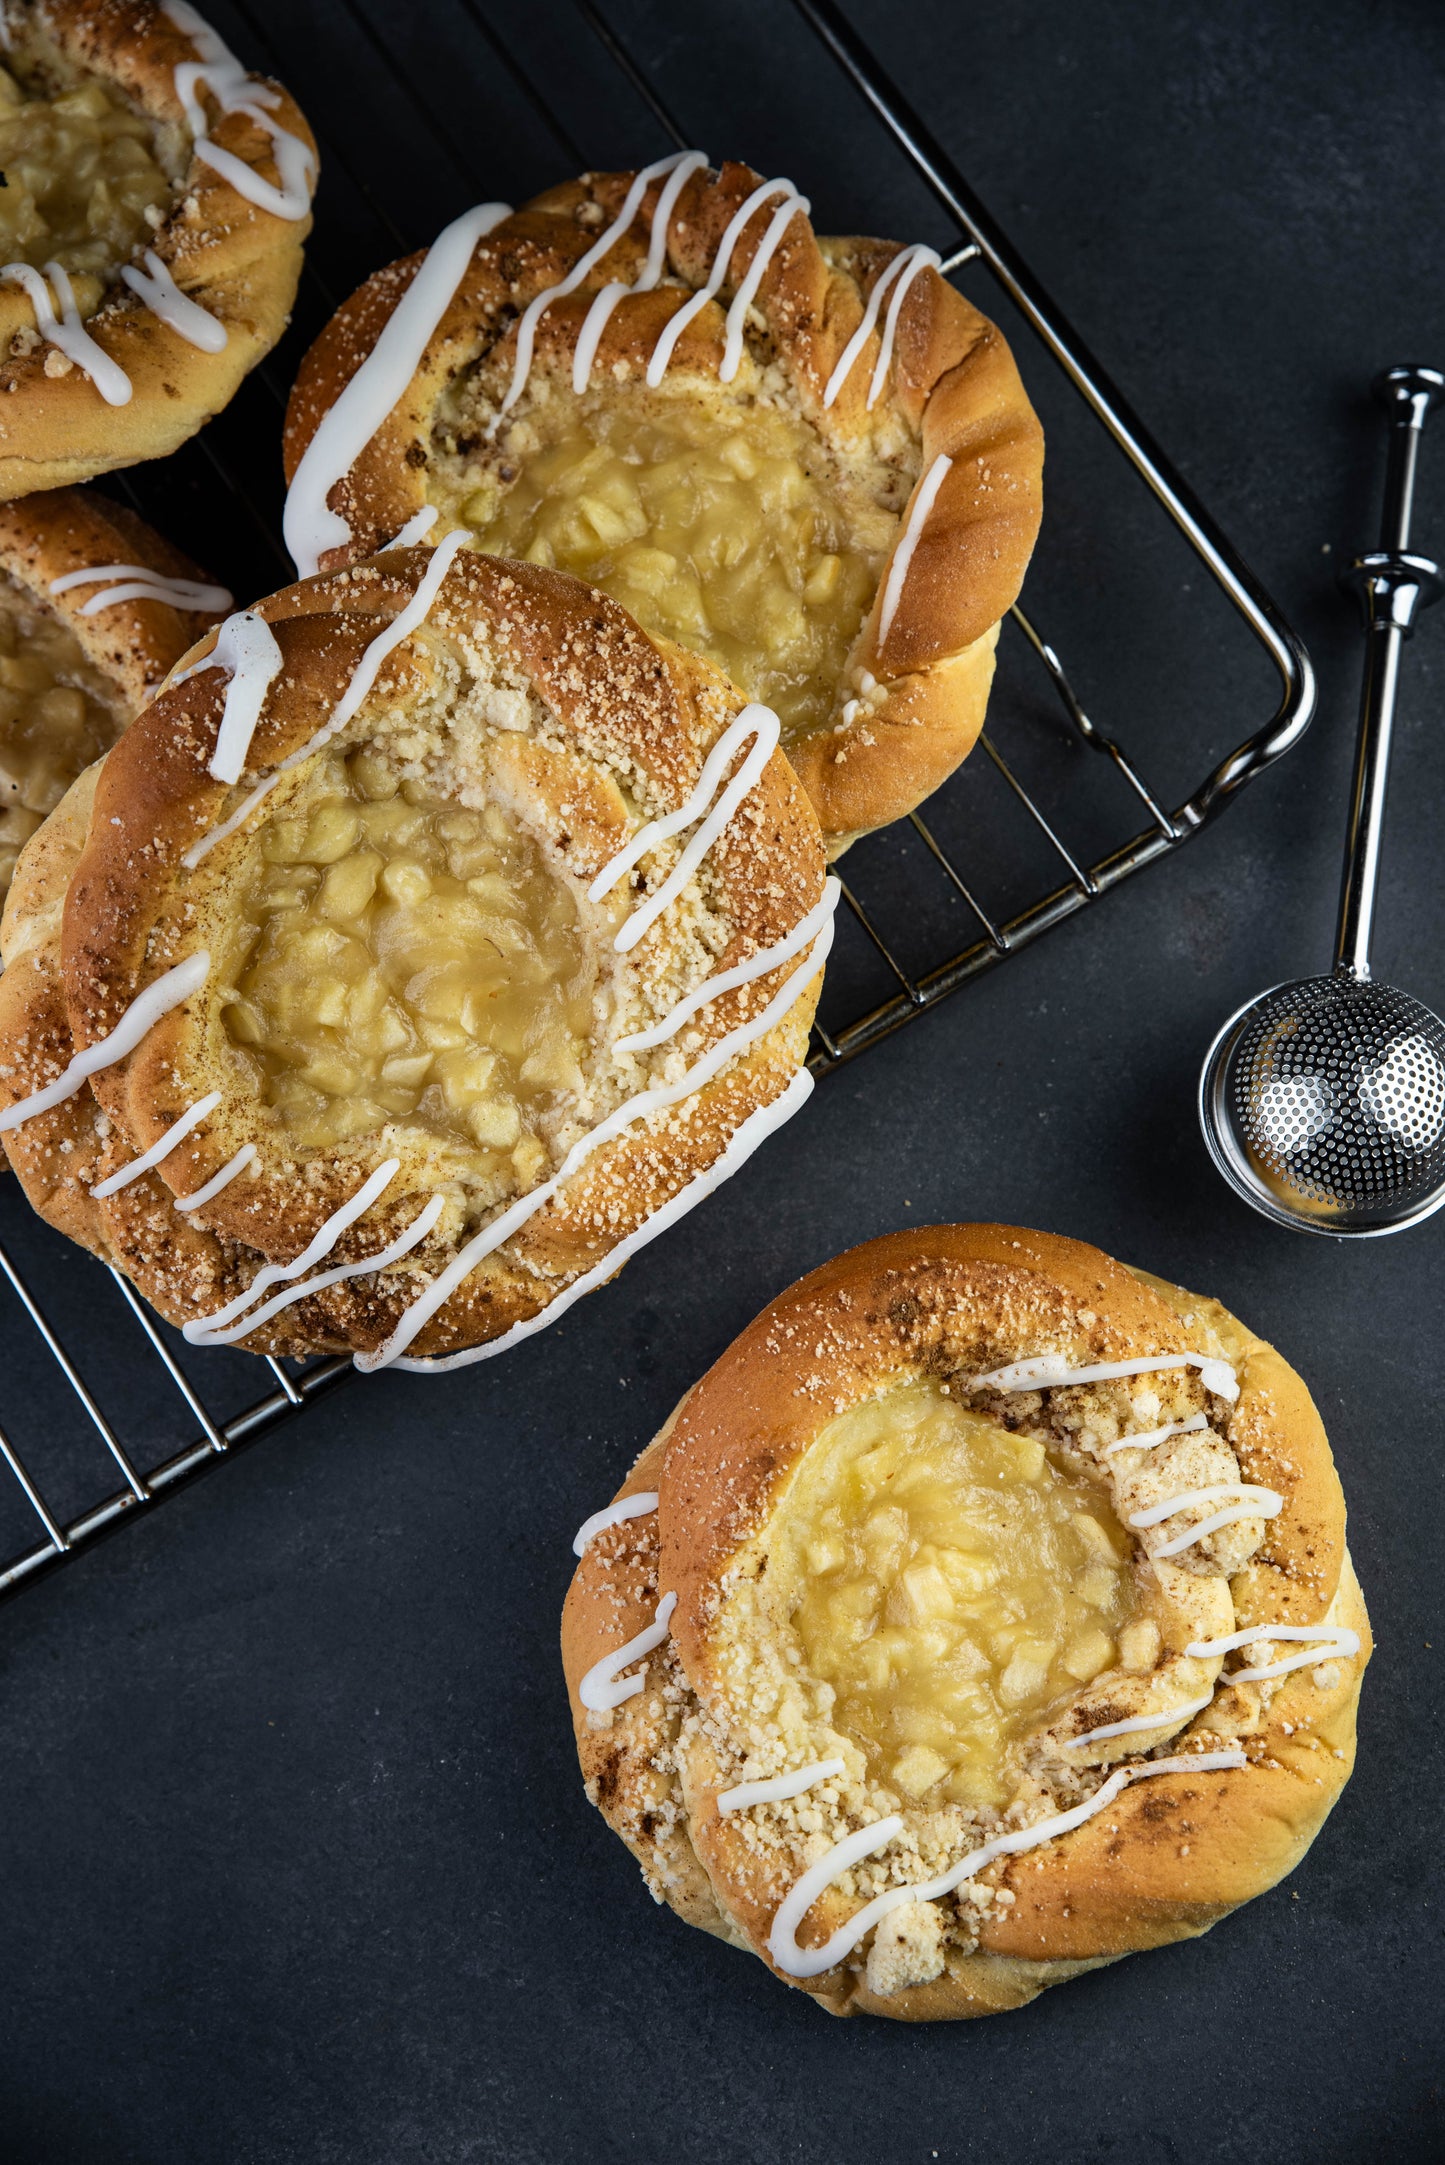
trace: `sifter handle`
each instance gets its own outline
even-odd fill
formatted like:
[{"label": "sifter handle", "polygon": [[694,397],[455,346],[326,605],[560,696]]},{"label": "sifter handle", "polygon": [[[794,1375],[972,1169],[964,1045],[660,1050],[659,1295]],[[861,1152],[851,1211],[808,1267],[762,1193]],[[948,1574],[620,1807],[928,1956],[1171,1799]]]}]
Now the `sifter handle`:
[{"label": "sifter handle", "polygon": [[1426,418],[1445,395],[1445,374],[1422,366],[1399,366],[1382,373],[1372,388],[1391,416],[1380,550],[1356,558],[1341,577],[1341,583],[1360,596],[1366,629],[1367,649],[1335,951],[1335,969],[1361,981],[1370,977],[1369,952],[1379,867],[1386,790],[1403,642],[1411,633],[1418,608],[1439,599],[1442,589],[1440,569],[1431,559],[1408,552],[1421,435]]}]

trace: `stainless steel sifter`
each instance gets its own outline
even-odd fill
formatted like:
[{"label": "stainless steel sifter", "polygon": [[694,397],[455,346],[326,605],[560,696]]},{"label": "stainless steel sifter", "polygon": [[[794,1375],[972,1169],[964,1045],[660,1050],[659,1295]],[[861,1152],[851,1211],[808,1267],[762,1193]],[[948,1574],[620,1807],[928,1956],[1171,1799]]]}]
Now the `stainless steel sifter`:
[{"label": "stainless steel sifter", "polygon": [[1354,560],[1343,580],[1362,598],[1367,655],[1334,966],[1330,975],[1283,984],[1256,997],[1226,1022],[1205,1058],[1198,1104],[1205,1141],[1219,1171],[1243,1198],[1275,1223],[1329,1236],[1377,1236],[1415,1224],[1445,1203],[1445,1023],[1411,995],[1373,982],[1368,960],[1401,653],[1420,606],[1440,597],[1440,567],[1408,549],[1420,438],[1426,417],[1445,394],[1445,376],[1432,368],[1400,366],[1383,373],[1373,388],[1391,416],[1381,548]]}]

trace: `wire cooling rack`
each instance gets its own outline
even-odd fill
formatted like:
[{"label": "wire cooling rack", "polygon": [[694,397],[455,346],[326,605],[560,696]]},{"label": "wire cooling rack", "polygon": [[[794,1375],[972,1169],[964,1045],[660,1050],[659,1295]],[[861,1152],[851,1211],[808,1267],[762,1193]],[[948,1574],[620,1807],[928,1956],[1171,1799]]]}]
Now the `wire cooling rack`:
[{"label": "wire cooling rack", "polygon": [[[846,859],[846,905],[810,1060],[820,1076],[856,1056],[1184,842],[1305,731],[1315,696],[1308,657],[1274,605],[1155,445],[937,143],[830,0],[792,0],[798,14],[872,113],[884,157],[891,147],[941,207],[947,230],[934,238],[948,271],[992,286],[982,305],[1005,321],[1031,390],[1038,391],[1037,348],[1052,357],[1083,408],[1151,493],[1280,679],[1276,710],[1172,809],[1116,739],[1092,721],[1043,630],[1018,607],[1003,641],[990,730],[961,774],[908,821],[856,846]],[[24,1448],[0,1427],[0,1448],[16,1487],[0,1482],[0,1595],[14,1592],[161,1501],[349,1376],[349,1359],[269,1365],[274,1388],[253,1403],[255,1359],[231,1353],[196,1353],[148,1311],[116,1271],[112,1295],[92,1262],[32,1218],[13,1179],[0,1179],[0,1267],[20,1312],[7,1320],[0,1415],[25,1424]],[[305,10],[276,35],[260,0],[221,0],[217,19],[249,63],[282,76],[298,95],[321,140],[324,192],[291,338],[195,442],[159,465],[112,478],[108,486],[247,594],[267,591],[292,575],[280,537],[277,440],[288,380],[304,344],[369,267],[426,243],[443,221],[425,187],[407,204],[381,188],[399,161],[378,165],[341,107],[329,58],[340,25],[343,75],[365,72],[403,137],[424,145],[442,190],[462,188],[466,200],[496,194],[495,174],[479,172],[435,76],[408,65],[408,30],[374,0],[328,0],[330,44],[307,56]],[[483,0],[456,0],[447,20],[449,55],[463,79],[489,94],[488,125],[543,133],[554,173],[654,157],[659,132],[681,148],[692,139],[639,64],[610,17],[586,0],[575,7],[592,39],[567,41],[562,81],[548,30],[567,0],[528,0],[522,34],[500,34]],[[118,1364],[125,1388],[104,1403],[85,1375]],[[630,131],[626,155],[609,159],[622,114]],[[226,1393],[242,1412],[213,1411]],[[1104,840],[1080,843],[1086,825]]]}]

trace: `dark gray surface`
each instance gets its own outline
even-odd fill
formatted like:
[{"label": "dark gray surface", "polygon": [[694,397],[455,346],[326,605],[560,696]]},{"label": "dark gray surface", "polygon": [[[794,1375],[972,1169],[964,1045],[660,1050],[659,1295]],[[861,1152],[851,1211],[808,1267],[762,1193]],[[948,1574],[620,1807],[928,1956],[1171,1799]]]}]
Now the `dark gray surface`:
[{"label": "dark gray surface", "polygon": [[[0,2147],[6,2165],[409,2160],[700,2159],[1429,2160],[1445,2152],[1440,2034],[1439,1446],[1435,1383],[1445,1219],[1393,1241],[1340,1245],[1271,1231],[1228,1197],[1208,1168],[1191,1111],[1196,1066],[1218,1020],[1260,985],[1327,961],[1358,671],[1358,641],[1330,570],[1373,535],[1380,442],[1360,387],[1384,362],[1444,356],[1437,145],[1445,24],[1431,5],[1041,4],[993,11],[867,1],[854,10],[985,197],[1291,614],[1322,670],[1322,713],[1306,744],[1199,842],[822,1088],[804,1116],[713,1203],[545,1337],[471,1375],[358,1385],[0,1615],[0,1821],[6,1853]],[[630,1861],[580,1795],[554,1649],[570,1539],[689,1381],[779,1286],[845,1245],[903,1223],[990,1216],[1072,1233],[1225,1299],[1300,1365],[1330,1424],[1380,1646],[1364,1692],[1360,1771],[1299,1874],[1209,1936],[1058,1989],[1021,2014],[956,2029],[834,2023],[748,1962],[654,1909]],[[1268,679],[1114,463],[1068,421],[1044,362],[1024,358],[1053,426],[1051,539],[1030,592],[1101,717],[1180,791],[1269,707]],[[794,175],[821,223],[938,237],[940,222],[777,1],[659,5],[616,12],[703,144]],[[1409,653],[1377,967],[1438,1006],[1445,1002],[1441,615]],[[303,102],[352,91],[351,137],[409,233],[430,231],[468,196],[338,7],[306,0],[267,16]],[[569,169],[458,5],[425,0],[396,32],[491,191],[515,196]],[[585,156],[631,158],[661,149],[551,1],[486,12],[524,58],[546,58]],[[387,252],[332,165],[320,244],[339,288]],[[222,571],[245,558],[241,529],[208,533],[206,489],[191,479],[172,516]],[[85,1259],[47,1244],[36,1265],[56,1303],[88,1313],[97,1287]],[[1418,542],[1445,545],[1445,435],[1427,450]],[[97,1303],[86,1341],[93,1372],[110,1379],[111,1328]],[[11,1375],[5,1418],[19,1430],[41,1405]]]}]

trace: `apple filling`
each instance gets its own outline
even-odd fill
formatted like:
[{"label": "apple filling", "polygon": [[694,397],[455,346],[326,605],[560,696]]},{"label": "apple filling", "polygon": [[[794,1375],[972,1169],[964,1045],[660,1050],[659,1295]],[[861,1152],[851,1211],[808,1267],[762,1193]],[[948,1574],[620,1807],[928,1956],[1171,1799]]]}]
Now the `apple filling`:
[{"label": "apple filling", "polygon": [[87,658],[70,629],[11,587],[0,583],[0,900],[8,889],[18,853],[86,765],[110,747],[123,728],[123,716],[116,710],[114,690]]},{"label": "apple filling", "polygon": [[288,806],[263,829],[256,879],[243,908],[248,951],[223,1018],[229,1035],[257,1064],[264,1096],[297,1144],[320,1149],[398,1121],[428,1130],[508,1185],[530,1187],[552,1164],[548,1139],[581,1087],[594,1024],[597,967],[572,891],[546,864],[538,844],[496,803],[472,810],[405,779],[373,751],[323,762],[303,801]]},{"label": "apple filling", "polygon": [[0,68],[0,261],[23,261],[39,268],[52,259],[72,274],[106,280],[162,222],[174,189],[157,157],[153,128],[104,83],[90,77],[52,97],[30,95],[7,69]]},{"label": "apple filling", "polygon": [[835,472],[817,435],[772,405],[717,409],[696,398],[662,394],[626,404],[540,399],[521,420],[503,426],[496,464],[449,509],[472,527],[483,550],[564,569],[607,591],[645,626],[720,665],[747,695],[776,710],[787,736],[826,723],[839,708],[847,660],[896,529],[897,511],[880,500],[898,485],[880,477],[878,497]]},{"label": "apple filling", "polygon": [[781,1550],[795,1631],[806,1669],[836,1694],[830,1721],[864,1751],[872,1777],[910,1800],[999,1807],[1011,1796],[1010,1747],[1038,1725],[1049,1709],[1116,1661],[1116,1637],[1134,1608],[1128,1538],[1115,1520],[1103,1487],[1061,1470],[1042,1446],[958,1405],[931,1382],[900,1386],[834,1420],[807,1457],[785,1507]]}]

